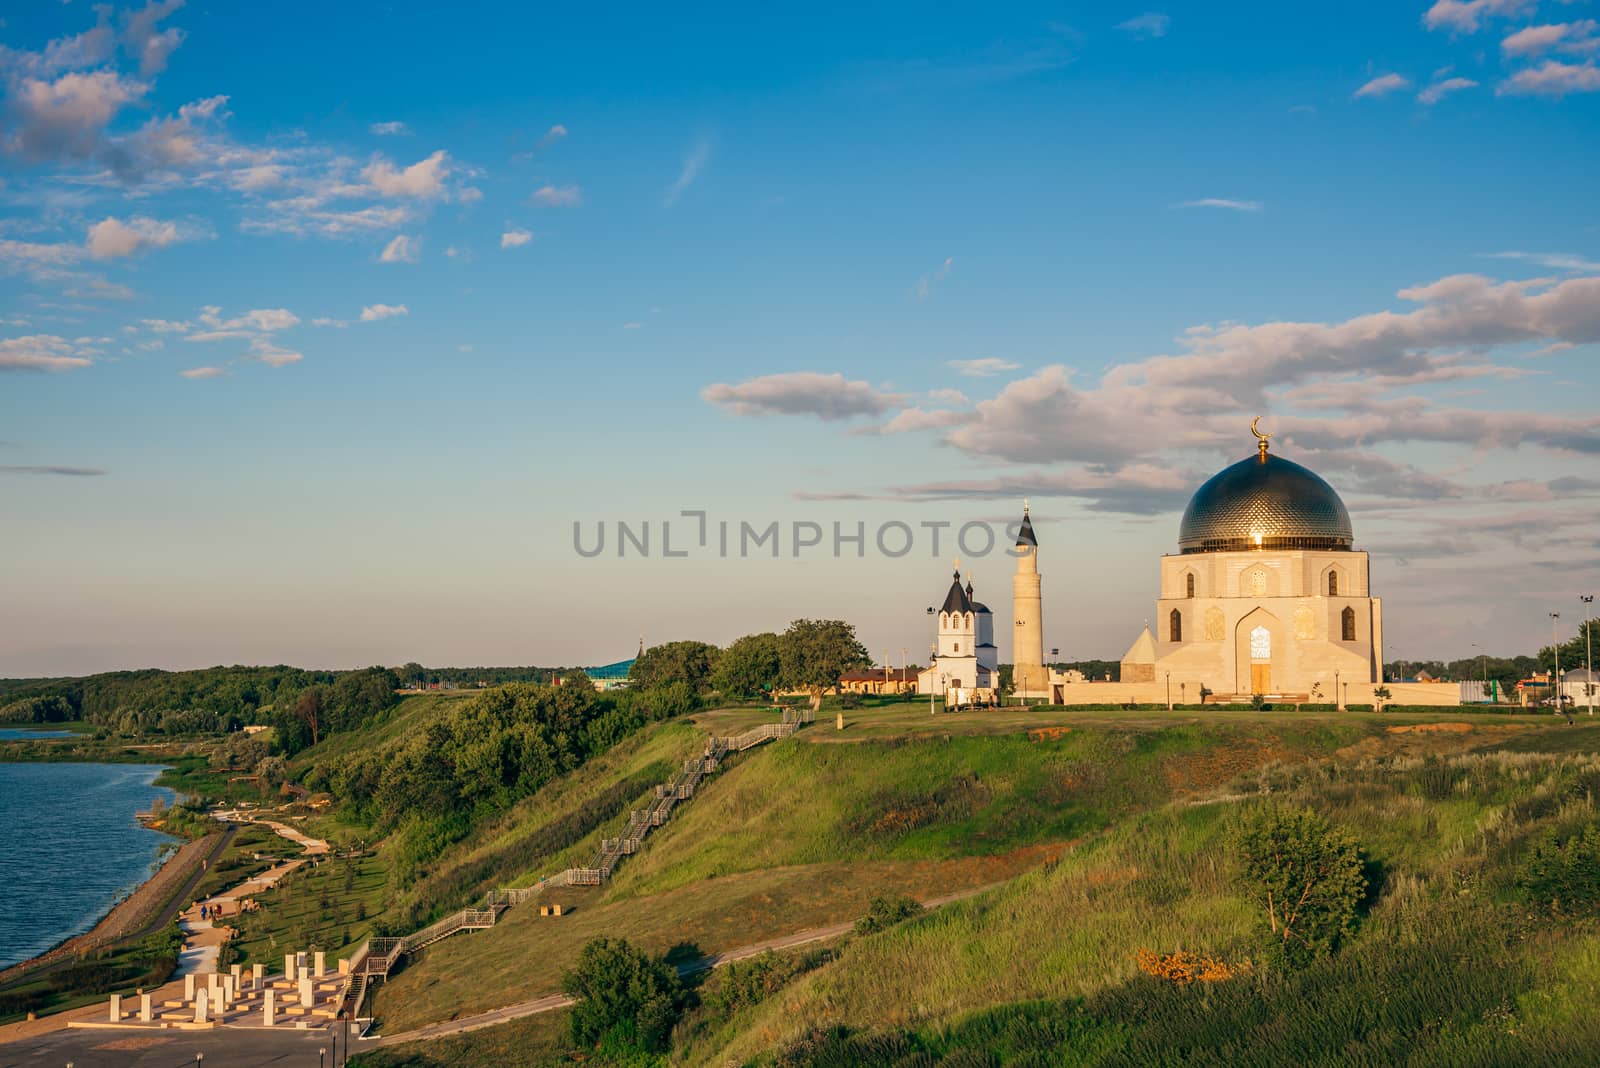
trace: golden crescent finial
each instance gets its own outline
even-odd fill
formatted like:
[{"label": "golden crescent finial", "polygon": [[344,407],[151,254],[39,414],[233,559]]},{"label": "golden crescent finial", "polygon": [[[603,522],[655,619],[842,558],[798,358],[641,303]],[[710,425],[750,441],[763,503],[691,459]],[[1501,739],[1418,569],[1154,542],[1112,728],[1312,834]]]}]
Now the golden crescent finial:
[{"label": "golden crescent finial", "polygon": [[1270,434],[1259,432],[1258,425],[1261,416],[1256,416],[1252,421],[1250,428],[1252,433],[1257,439],[1261,457],[1264,461],[1268,451]]}]

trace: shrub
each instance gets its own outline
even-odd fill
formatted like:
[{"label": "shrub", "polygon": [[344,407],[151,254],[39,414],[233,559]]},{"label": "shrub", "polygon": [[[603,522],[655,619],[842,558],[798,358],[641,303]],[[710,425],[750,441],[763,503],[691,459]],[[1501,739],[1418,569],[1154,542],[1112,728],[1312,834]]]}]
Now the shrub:
[{"label": "shrub", "polygon": [[683,1009],[684,991],[676,971],[661,959],[648,956],[621,939],[599,938],[585,944],[574,970],[563,975],[562,991],[577,1000],[570,1017],[572,1040],[584,1046],[603,1045],[620,1051],[664,1052],[672,1029]]},{"label": "shrub", "polygon": [[1233,845],[1241,861],[1240,884],[1265,912],[1275,948],[1292,962],[1298,963],[1330,953],[1353,927],[1368,886],[1361,850],[1351,837],[1309,809],[1261,804],[1243,810],[1232,832]]},{"label": "shrub", "polygon": [[717,1016],[727,1017],[744,1008],[759,1004],[789,984],[794,978],[818,967],[834,957],[831,950],[824,950],[801,957],[781,956],[769,950],[750,960],[732,963],[718,970],[709,989],[702,992],[701,1002]]},{"label": "shrub", "polygon": [[922,913],[923,907],[912,898],[905,896],[890,897],[880,895],[871,900],[867,914],[856,922],[855,929],[857,934],[869,934],[887,929]]},{"label": "shrub", "polygon": [[1600,902],[1600,825],[1591,824],[1564,837],[1552,830],[1535,844],[1521,866],[1517,881],[1533,900],[1557,914],[1577,915],[1592,912]]}]

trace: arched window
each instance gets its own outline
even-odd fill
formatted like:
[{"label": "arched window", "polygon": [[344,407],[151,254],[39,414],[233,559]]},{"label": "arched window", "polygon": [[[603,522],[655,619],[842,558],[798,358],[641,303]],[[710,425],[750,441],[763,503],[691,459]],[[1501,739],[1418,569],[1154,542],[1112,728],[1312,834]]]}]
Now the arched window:
[{"label": "arched window", "polygon": [[1341,615],[1342,640],[1347,641],[1356,641],[1356,616],[1353,607],[1346,607]]},{"label": "arched window", "polygon": [[1335,571],[1330,571],[1328,575],[1327,586],[1327,592],[1328,596],[1337,596],[1339,592],[1338,585],[1338,573]]},{"label": "arched window", "polygon": [[1195,577],[1193,573],[1186,574],[1186,598],[1195,598],[1196,588]]},{"label": "arched window", "polygon": [[1169,619],[1169,640],[1173,642],[1182,642],[1182,615],[1179,610],[1173,609],[1170,614]]}]

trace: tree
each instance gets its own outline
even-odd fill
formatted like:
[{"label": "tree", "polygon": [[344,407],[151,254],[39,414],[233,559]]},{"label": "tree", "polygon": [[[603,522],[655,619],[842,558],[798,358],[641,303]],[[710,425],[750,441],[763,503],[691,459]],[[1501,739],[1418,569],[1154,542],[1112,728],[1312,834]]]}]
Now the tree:
[{"label": "tree", "polygon": [[1264,910],[1276,949],[1294,964],[1331,953],[1353,928],[1367,885],[1364,860],[1356,841],[1308,808],[1260,804],[1244,809],[1232,831],[1232,843],[1240,862],[1240,878],[1243,888]]},{"label": "tree", "polygon": [[781,676],[780,638],[776,633],[765,632],[742,637],[733,642],[719,657],[712,678],[713,687],[725,696],[754,697],[770,691],[777,686]]},{"label": "tree", "polygon": [[792,622],[780,639],[781,680],[784,686],[811,691],[813,708],[819,706],[821,695],[826,689],[837,686],[840,676],[848,670],[870,666],[871,660],[865,647],[857,640],[853,626],[843,621],[798,619]]},{"label": "tree", "polygon": [[650,688],[677,681],[687,683],[695,693],[703,693],[708,689],[715,660],[719,651],[715,646],[697,641],[686,640],[668,643],[645,650],[634,662],[628,676],[636,688]]},{"label": "tree", "polygon": [[672,1028],[683,1008],[684,990],[676,971],[662,959],[650,957],[623,940],[601,937],[584,945],[575,969],[563,975],[562,991],[577,1002],[571,1010],[570,1024],[573,1041],[585,1046],[600,1044],[627,1051],[662,1052],[667,1049]]},{"label": "tree", "polygon": [[311,735],[311,745],[316,745],[320,740],[321,721],[324,701],[324,692],[321,687],[312,687],[300,695],[296,702],[294,709],[295,718],[305,724]]}]

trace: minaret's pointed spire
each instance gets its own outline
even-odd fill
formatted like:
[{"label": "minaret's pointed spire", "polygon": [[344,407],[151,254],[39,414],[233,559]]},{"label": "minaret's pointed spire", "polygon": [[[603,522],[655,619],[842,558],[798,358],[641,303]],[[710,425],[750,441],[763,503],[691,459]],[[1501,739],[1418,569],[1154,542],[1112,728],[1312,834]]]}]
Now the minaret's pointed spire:
[{"label": "minaret's pointed spire", "polygon": [[1032,526],[1028,501],[1024,501],[1024,513],[1017,539],[1017,547],[1029,546],[1037,548],[1038,543]]}]

